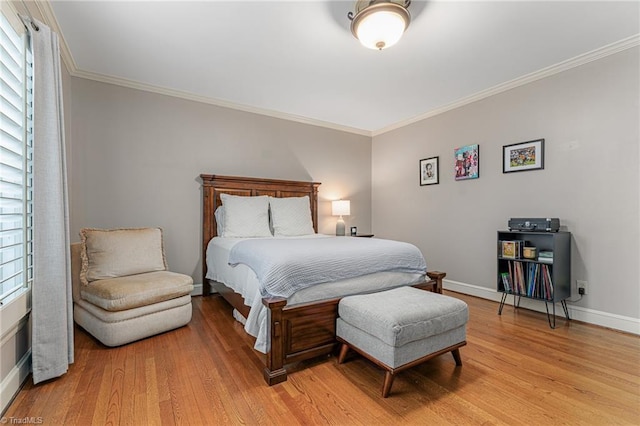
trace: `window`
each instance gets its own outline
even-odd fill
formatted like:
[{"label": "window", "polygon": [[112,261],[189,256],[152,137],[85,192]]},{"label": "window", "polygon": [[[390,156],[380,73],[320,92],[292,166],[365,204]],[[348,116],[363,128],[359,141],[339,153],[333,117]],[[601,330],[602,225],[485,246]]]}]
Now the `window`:
[{"label": "window", "polygon": [[19,35],[4,14],[0,14],[0,37],[1,41],[0,54],[0,193],[0,304],[10,298],[20,290],[30,286],[33,278],[32,261],[32,133],[32,63],[27,46],[26,35]]}]

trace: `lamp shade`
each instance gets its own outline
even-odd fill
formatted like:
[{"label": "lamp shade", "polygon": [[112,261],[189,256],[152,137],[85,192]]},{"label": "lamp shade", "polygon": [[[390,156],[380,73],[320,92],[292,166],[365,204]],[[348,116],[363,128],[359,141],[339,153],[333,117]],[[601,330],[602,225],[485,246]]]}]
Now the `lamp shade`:
[{"label": "lamp shade", "polygon": [[348,200],[335,200],[337,201],[332,201],[332,215],[335,216],[346,216],[350,215],[350,201]]},{"label": "lamp shade", "polygon": [[371,49],[381,50],[392,46],[399,41],[410,22],[410,16],[405,6],[390,1],[377,3],[371,2],[358,12],[352,20],[351,26],[351,30],[355,37],[358,38],[363,45]]}]

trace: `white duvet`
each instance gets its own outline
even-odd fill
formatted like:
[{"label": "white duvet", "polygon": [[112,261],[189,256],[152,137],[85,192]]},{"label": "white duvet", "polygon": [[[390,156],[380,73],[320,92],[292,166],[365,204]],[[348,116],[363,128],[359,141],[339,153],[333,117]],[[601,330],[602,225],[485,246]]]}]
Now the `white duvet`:
[{"label": "white duvet", "polygon": [[412,244],[391,240],[342,237],[329,237],[325,238],[299,238],[295,239],[273,238],[250,239],[237,243],[231,248],[228,261],[232,267],[242,263],[253,270],[258,279],[262,296],[290,297],[296,292],[317,284],[337,281],[380,272],[426,273],[426,263],[420,251]]},{"label": "white duvet", "polygon": [[[207,251],[207,278],[223,283],[241,295],[251,310],[245,324],[245,330],[256,338],[255,349],[265,353],[269,349],[267,339],[267,310],[262,303],[262,296],[288,297],[288,305],[386,289],[416,283],[424,279],[426,268],[423,256],[417,248],[410,244],[387,240],[329,236],[315,234],[310,236],[281,238],[256,238],[248,239],[215,237],[210,241]],[[237,266],[229,266],[230,261]]]}]

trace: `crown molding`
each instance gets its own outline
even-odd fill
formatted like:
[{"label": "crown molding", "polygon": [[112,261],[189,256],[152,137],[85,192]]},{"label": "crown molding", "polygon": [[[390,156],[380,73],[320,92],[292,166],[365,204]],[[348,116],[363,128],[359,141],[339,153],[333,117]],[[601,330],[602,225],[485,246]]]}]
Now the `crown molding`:
[{"label": "crown molding", "polygon": [[606,57],[640,45],[640,34],[637,34],[597,49],[523,76],[482,91],[449,104],[409,119],[401,121],[386,127],[371,132],[374,137],[441,114],[466,105],[489,97],[527,84],[571,69]]},{"label": "crown molding", "polygon": [[90,72],[79,69],[64,38],[63,34],[51,6],[50,0],[33,0],[45,24],[59,35],[61,55],[68,72],[72,76],[121,86],[165,95],[217,106],[253,113],[315,126],[371,137],[371,131],[337,124],[286,113],[244,105],[167,88],[102,74]]},{"label": "crown molding", "polygon": [[640,45],[640,33],[627,38],[526,75],[482,91],[444,106],[414,117],[374,131],[365,130],[281,112],[244,105],[176,90],[106,75],[78,70],[69,53],[75,71],[67,67],[72,76],[131,88],[228,108],[321,127],[370,137],[374,137],[441,114],[486,98],[571,69],[606,57]]},{"label": "crown molding", "polygon": [[102,74],[79,70],[72,74],[73,76],[95,81],[121,86],[183,99],[217,106],[271,117],[341,131],[371,137],[371,131],[352,127],[282,112],[245,105],[223,100],[208,97],[140,82]]},{"label": "crown molding", "polygon": [[203,103],[305,124],[317,126],[364,136],[374,137],[441,114],[486,98],[565,71],[603,58],[640,45],[640,34],[635,35],[545,68],[490,88],[414,117],[373,131],[345,126],[329,122],[277,111],[249,106],[172,89],[152,85],[131,80],[85,71],[78,68],[64,37],[51,6],[50,0],[35,0],[27,2],[35,4],[44,22],[59,35],[62,59],[70,75],[77,77],[165,95]]}]

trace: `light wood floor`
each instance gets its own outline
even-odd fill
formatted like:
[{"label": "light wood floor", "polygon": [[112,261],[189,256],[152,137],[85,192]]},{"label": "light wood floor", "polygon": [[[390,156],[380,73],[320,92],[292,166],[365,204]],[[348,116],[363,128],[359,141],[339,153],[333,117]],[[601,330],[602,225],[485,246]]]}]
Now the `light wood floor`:
[{"label": "light wood floor", "polygon": [[447,354],[398,375],[388,399],[380,398],[383,372],[358,356],[339,366],[334,356],[295,366],[287,382],[271,387],[263,383],[261,358],[240,326],[231,319],[230,308],[219,297],[193,298],[193,321],[186,327],[115,349],[105,348],[80,329],[76,329],[75,362],[63,378],[34,386],[30,379],[4,415],[5,421],[30,417],[49,425],[244,424],[368,424],[450,424],[455,425],[478,424],[541,425],[564,424],[587,425],[640,424],[640,337],[558,318],[558,329],[550,330],[544,314],[507,307],[499,317],[496,303],[454,293],[446,293],[466,301],[470,308],[467,345],[460,349],[464,366],[456,368],[452,355]]}]

